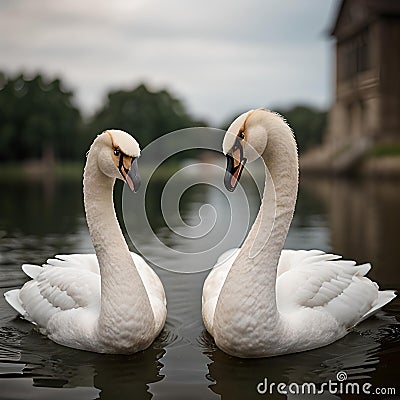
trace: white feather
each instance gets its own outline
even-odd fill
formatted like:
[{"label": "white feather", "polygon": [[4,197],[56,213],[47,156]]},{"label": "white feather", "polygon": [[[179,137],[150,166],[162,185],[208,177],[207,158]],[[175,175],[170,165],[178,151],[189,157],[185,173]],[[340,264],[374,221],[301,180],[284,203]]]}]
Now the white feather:
[{"label": "white feather", "polygon": [[[319,250],[282,250],[278,266],[277,290],[277,302],[278,310],[283,313],[290,313],[302,308],[312,308],[329,313],[347,328],[352,327],[372,315],[397,296],[393,290],[379,291],[377,284],[364,276],[371,268],[370,264],[357,265],[354,261],[340,260],[341,256],[325,253]],[[202,296],[204,320],[207,330],[212,332],[212,324],[218,297],[233,263],[241,250],[236,248],[227,251],[221,255],[216,266],[207,277],[204,283]]]},{"label": "white feather", "polygon": [[[302,351],[324,346],[344,336],[352,327],[373,314],[395,297],[394,291],[379,291],[378,285],[366,277],[371,264],[356,265],[355,261],[341,260],[341,256],[317,250],[282,250],[292,218],[296,203],[298,182],[298,161],[296,144],[292,131],[280,116],[269,111],[259,109],[243,114],[234,121],[228,130],[233,139],[225,135],[224,150],[229,153],[238,134],[243,133],[243,157],[248,157],[247,148],[254,148],[263,159],[267,170],[262,202],[255,222],[240,250],[235,249],[222,255],[221,265],[214,268],[204,282],[202,301],[203,318],[206,328],[213,336],[218,347],[232,355],[242,357],[265,357]],[[256,253],[252,252],[254,245],[260,250]]]},{"label": "white feather", "polygon": [[[53,258],[48,260],[43,266],[25,264],[21,267],[27,275],[33,279],[29,281],[20,289],[11,290],[5,293],[6,301],[24,318],[43,327],[47,326],[49,320],[54,314],[62,311],[73,310],[77,312],[87,309],[100,309],[100,272],[96,254],[74,254],[72,255],[57,255]],[[161,282],[157,275],[138,254],[130,252],[146,290],[155,317],[158,322],[163,315],[166,304],[165,293]]]},{"label": "white feather", "polygon": [[[356,265],[354,261],[346,261],[340,260],[340,256],[320,252],[299,250],[299,251],[282,251],[286,269],[277,279],[277,300],[278,310],[283,313],[290,313],[303,308],[310,308],[325,312],[332,316],[347,329],[362,321],[367,314],[379,304],[381,308],[385,303],[380,295],[387,292],[379,292],[377,284],[364,276],[370,269],[370,264]],[[388,301],[394,298],[389,296]],[[280,269],[280,262],[278,268]]]},{"label": "white feather", "polygon": [[115,179],[122,177],[114,158],[113,146],[133,157],[137,157],[140,152],[137,142],[127,133],[120,131],[108,131],[98,136],[89,151],[84,174],[84,198],[86,216],[92,241],[96,250],[96,254],[57,255],[42,266],[23,264],[22,269],[31,279],[22,288],[6,292],[5,299],[23,317],[38,326],[41,332],[57,343],[75,348],[103,353],[132,353],[145,349],[157,337],[164,325],[166,316],[166,300],[162,283],[155,273],[140,256],[129,252],[115,215],[112,192]]}]

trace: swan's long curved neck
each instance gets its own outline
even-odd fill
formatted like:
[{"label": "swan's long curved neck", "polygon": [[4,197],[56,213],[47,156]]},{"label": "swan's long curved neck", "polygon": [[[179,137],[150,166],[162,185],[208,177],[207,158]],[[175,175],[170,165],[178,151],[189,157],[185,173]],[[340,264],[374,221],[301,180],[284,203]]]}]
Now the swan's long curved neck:
[{"label": "swan's long curved neck", "polygon": [[[219,297],[214,319],[214,326],[218,329],[228,326],[232,326],[232,332],[239,328],[244,329],[246,318],[250,321],[257,321],[257,326],[251,327],[255,336],[265,336],[265,330],[273,331],[279,322],[279,315],[276,303],[276,292],[275,288],[279,258],[284,244],[293,215],[297,196],[298,178],[298,166],[297,147],[291,130],[280,117],[272,114],[264,121],[268,135],[268,143],[263,155],[264,160],[271,177],[273,186],[270,179],[266,179],[262,203],[254,224],[246,239],[238,256],[232,266]],[[271,206],[271,193],[275,189],[275,207]]]},{"label": "swan's long curved neck", "polygon": [[117,338],[122,324],[124,333],[130,327],[136,336],[146,335],[149,330],[153,329],[154,318],[147,294],[141,279],[132,259],[127,245],[120,228],[116,217],[113,200],[113,189],[115,180],[104,175],[98,167],[96,141],[90,149],[84,173],[84,204],[89,231],[97,257],[101,273],[101,308],[99,318],[99,329],[104,335]]}]

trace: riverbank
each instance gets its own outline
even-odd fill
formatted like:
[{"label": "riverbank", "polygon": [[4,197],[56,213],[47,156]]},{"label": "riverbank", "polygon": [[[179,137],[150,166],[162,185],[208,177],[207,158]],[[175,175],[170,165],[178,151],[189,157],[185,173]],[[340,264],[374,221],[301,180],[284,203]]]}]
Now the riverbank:
[{"label": "riverbank", "polygon": [[0,164],[0,179],[5,180],[28,179],[32,180],[55,179],[59,178],[62,179],[74,179],[82,176],[83,168],[83,163],[79,162],[59,162],[47,164],[33,161],[26,161],[28,162],[14,163],[4,163]]},{"label": "riverbank", "polygon": [[322,146],[311,150],[300,156],[300,171],[305,174],[314,175],[341,175],[345,176],[350,175],[354,175],[366,177],[382,177],[395,178],[400,177],[400,144],[380,145],[371,146],[367,141],[359,141],[352,146],[344,146],[340,149],[326,146]]},{"label": "riverbank", "polygon": [[[0,181],[13,180],[33,180],[31,181],[65,180],[72,179],[70,180],[82,179],[84,163],[75,161],[67,162],[62,162],[46,163],[34,161],[25,161],[27,162],[15,163],[0,163]],[[153,175],[154,179],[162,179],[170,176],[178,170],[181,165],[178,163],[169,162],[171,163],[164,163],[156,169]],[[153,166],[144,164],[142,163],[139,167],[139,172],[142,177],[148,176],[153,170]]]}]

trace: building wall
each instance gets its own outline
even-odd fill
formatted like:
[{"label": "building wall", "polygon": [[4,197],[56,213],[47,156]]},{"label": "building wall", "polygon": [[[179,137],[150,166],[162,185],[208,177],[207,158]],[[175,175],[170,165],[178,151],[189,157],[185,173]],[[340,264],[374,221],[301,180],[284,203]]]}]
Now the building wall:
[{"label": "building wall", "polygon": [[388,140],[396,138],[400,138],[400,17],[394,18],[387,17],[381,20],[380,24],[381,36],[382,40],[381,45],[382,50],[380,55],[382,62],[380,80],[381,78],[381,91],[382,99],[380,111],[381,119],[380,137],[385,136]]},{"label": "building wall", "polygon": [[[381,143],[400,143],[400,0],[342,0],[332,33],[336,40],[336,63],[335,98],[329,113],[323,145],[302,156],[301,162],[304,169],[337,173],[345,173],[357,168],[374,145]],[[400,171],[400,163],[393,167],[383,168],[381,172]],[[371,167],[371,174],[379,169]]]},{"label": "building wall", "polygon": [[342,114],[349,136],[357,137],[365,135],[374,136],[379,129],[380,119],[380,54],[379,23],[374,23],[344,40],[338,40],[337,45],[337,66],[336,89],[336,101],[339,107],[343,109]]},{"label": "building wall", "polygon": [[355,138],[362,136],[366,136],[379,141],[391,140],[400,138],[400,16],[376,16],[370,18],[369,24],[361,24],[357,29],[344,25],[337,36],[336,53],[336,99],[331,111],[330,125],[327,134],[327,139],[331,142],[344,136]]}]

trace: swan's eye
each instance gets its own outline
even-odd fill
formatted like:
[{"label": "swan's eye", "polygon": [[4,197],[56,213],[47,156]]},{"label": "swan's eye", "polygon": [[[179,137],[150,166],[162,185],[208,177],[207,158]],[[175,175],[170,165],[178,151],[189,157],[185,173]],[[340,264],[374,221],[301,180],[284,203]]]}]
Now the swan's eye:
[{"label": "swan's eye", "polygon": [[244,132],[242,132],[244,131],[240,132],[238,136],[240,140],[244,139]]},{"label": "swan's eye", "polygon": [[114,154],[115,156],[119,156],[120,155],[120,151],[118,149],[114,149]]}]

